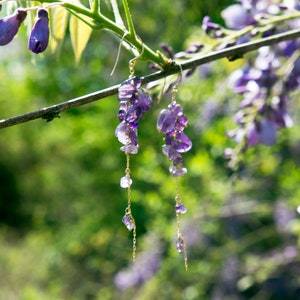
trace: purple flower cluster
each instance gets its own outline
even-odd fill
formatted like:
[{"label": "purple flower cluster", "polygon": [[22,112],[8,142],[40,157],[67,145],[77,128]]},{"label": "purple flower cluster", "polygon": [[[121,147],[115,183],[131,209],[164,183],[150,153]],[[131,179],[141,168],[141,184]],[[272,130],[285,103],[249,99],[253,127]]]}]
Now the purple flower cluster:
[{"label": "purple flower cluster", "polygon": [[237,94],[241,94],[243,98],[240,104],[241,110],[236,113],[233,120],[239,125],[239,128],[230,134],[239,143],[244,140],[248,146],[253,146],[259,143],[267,145],[273,145],[276,141],[277,130],[281,128],[287,128],[292,126],[293,122],[287,111],[287,106],[290,92],[299,86],[300,80],[300,73],[297,74],[297,59],[293,68],[283,77],[279,75],[279,67],[281,67],[280,56],[282,56],[282,52],[275,48],[266,47],[260,49],[257,57],[254,63],[242,69],[235,71],[230,77],[229,84]]},{"label": "purple flower cluster", "polygon": [[[37,12],[37,20],[36,20],[30,35],[28,46],[29,50],[35,53],[40,53],[44,51],[47,47],[49,39],[49,27],[48,22],[49,24],[48,13],[46,9],[40,8]],[[9,44],[18,32],[20,26],[26,18],[27,14],[26,10],[22,9],[17,9],[13,15],[7,16],[1,19],[0,20],[0,44],[1,46]]]},{"label": "purple flower cluster", "polygon": [[[299,10],[299,5],[294,1],[286,1],[280,4],[280,1],[254,0],[256,1],[248,0],[241,0],[240,3],[234,4],[229,6],[220,13],[223,18],[227,29],[218,24],[211,21],[209,16],[204,16],[202,23],[202,29],[206,34],[215,39],[223,39],[225,36],[227,39],[225,44],[221,44],[220,47],[225,47],[246,42],[255,36],[260,35],[264,37],[281,31],[281,28],[272,23],[268,24],[266,20],[271,17],[278,15],[287,14],[298,8]],[[248,30],[241,36],[237,35],[236,31],[252,25],[256,25],[253,28],[249,27],[249,32]],[[229,38],[232,34],[232,39]]]},{"label": "purple flower cluster", "polygon": [[169,169],[171,174],[175,177],[181,176],[187,173],[187,169],[183,167],[184,162],[181,153],[184,153],[190,150],[192,146],[192,142],[186,135],[183,131],[186,127],[188,123],[188,118],[183,112],[181,105],[177,104],[176,101],[172,101],[168,108],[161,111],[157,121],[157,127],[158,131],[165,134],[165,144],[162,148],[163,153],[173,162]]},{"label": "purple flower cluster", "polygon": [[127,80],[122,83],[118,90],[119,107],[119,111],[118,116],[120,123],[117,127],[115,131],[115,135],[118,139],[124,146],[121,147],[121,150],[127,153],[136,154],[138,151],[139,144],[138,143],[138,128],[139,122],[142,117],[143,113],[149,110],[151,106],[152,102],[151,98],[141,87],[141,78],[135,77]]},{"label": "purple flower cluster", "polygon": [[[258,50],[258,56],[249,59],[246,66],[233,72],[229,78],[228,83],[235,93],[241,95],[240,110],[234,115],[234,120],[237,124],[238,128],[228,133],[239,145],[236,150],[226,149],[225,154],[231,161],[230,166],[234,166],[239,152],[259,143],[270,146],[276,143],[278,129],[292,127],[293,122],[288,112],[288,103],[291,93],[300,87],[300,60],[298,52],[300,39],[282,42],[274,46],[267,46]],[[265,37],[288,29],[299,28],[299,21],[295,20],[285,21],[283,25],[273,22],[268,23],[268,19],[272,20],[273,16],[288,14],[299,9],[299,5],[294,1],[280,3],[276,1],[257,0],[253,1],[247,0],[241,0],[239,4],[235,4],[228,7],[220,13],[230,31],[212,22],[208,16],[203,19],[203,30],[212,37],[220,40],[220,47],[246,42],[255,36]],[[239,35],[237,30],[241,30],[251,25],[256,25],[245,30]],[[226,43],[221,42],[225,36]]]},{"label": "purple flower cluster", "polygon": [[119,271],[114,278],[114,282],[117,288],[122,291],[127,289],[131,287],[141,285],[154,276],[159,269],[162,256],[162,252],[163,248],[161,242],[154,236],[149,236],[147,243],[151,243],[151,246],[149,245],[146,250],[139,254],[136,259],[136,262],[130,266],[126,269]]}]

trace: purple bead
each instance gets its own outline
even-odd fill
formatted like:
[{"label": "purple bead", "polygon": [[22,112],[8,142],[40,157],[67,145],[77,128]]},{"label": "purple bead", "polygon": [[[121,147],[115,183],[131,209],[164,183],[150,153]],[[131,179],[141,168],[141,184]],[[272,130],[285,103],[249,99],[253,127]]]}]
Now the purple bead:
[{"label": "purple bead", "polygon": [[136,101],[137,106],[139,106],[142,112],[145,112],[149,110],[152,104],[152,98],[142,89],[138,89],[137,92],[137,103]]},{"label": "purple bead", "polygon": [[182,159],[182,157],[180,153],[178,153],[178,152],[175,148],[174,149],[171,145],[168,153],[168,158],[173,161],[173,165],[174,163],[174,161],[180,159]]},{"label": "purple bead", "polygon": [[177,214],[185,214],[187,211],[187,209],[184,204],[180,203],[181,204],[176,204],[175,206],[175,210]]},{"label": "purple bead", "polygon": [[167,133],[171,132],[174,128],[175,127],[176,119],[175,115],[171,113],[171,111],[167,109],[163,109],[160,113],[160,114],[157,121],[157,130],[163,133]]},{"label": "purple bead", "polygon": [[129,123],[135,123],[141,118],[142,114],[141,108],[136,105],[131,105],[128,109],[125,116],[125,121]]},{"label": "purple bead", "polygon": [[118,138],[119,142],[125,145],[129,144],[130,143],[129,134],[130,129],[129,125],[125,122],[123,120],[117,127],[115,131],[115,136]]},{"label": "purple bead", "polygon": [[173,166],[177,167],[175,168],[181,167],[184,163],[184,161],[181,155],[179,153],[179,156],[174,159],[173,162]]},{"label": "purple bead", "polygon": [[48,13],[46,9],[40,8],[37,12],[37,20],[36,20],[31,32],[29,39],[28,47],[32,52],[37,54],[42,52],[45,51],[48,45],[49,39],[49,24]]},{"label": "purple bead", "polygon": [[141,86],[141,82],[140,78],[136,77],[132,78],[131,78],[123,82],[120,86],[118,90],[118,97],[120,101],[129,101],[136,92],[139,87]]},{"label": "purple bead", "polygon": [[174,176],[172,177],[176,177],[174,178],[179,177],[185,175],[187,173],[187,169],[185,168],[177,168],[173,166],[172,165],[169,169],[171,174]]},{"label": "purple bead", "polygon": [[179,116],[183,113],[183,111],[182,106],[174,101],[172,101],[169,105],[168,107],[171,112],[178,117]]},{"label": "purple bead", "polygon": [[172,143],[174,139],[173,134],[174,132],[173,131],[171,132],[166,134],[165,139],[166,146],[167,145],[172,145]]},{"label": "purple bead", "polygon": [[174,147],[178,152],[182,153],[186,152],[190,150],[192,146],[192,143],[190,139],[182,132],[178,132],[177,134],[176,132],[175,139]]},{"label": "purple bead", "polygon": [[131,145],[126,145],[121,147],[120,150],[126,153],[133,154],[137,154],[138,152],[138,146],[133,145],[129,144]]},{"label": "purple bead", "polygon": [[27,16],[27,12],[24,10],[18,9],[13,15],[7,16],[1,19],[0,22],[0,44],[1,46],[6,45],[11,42],[14,37],[17,33],[21,24]]},{"label": "purple bead", "polygon": [[120,122],[123,122],[125,118],[126,112],[125,110],[121,109],[120,109],[118,113],[118,118]]},{"label": "purple bead", "polygon": [[169,154],[169,153],[171,146],[169,145],[163,145],[162,148],[163,155],[164,153],[167,157]]},{"label": "purple bead", "polygon": [[179,236],[176,240],[176,247],[178,252],[181,253],[184,251],[185,246],[185,242],[182,236]]},{"label": "purple bead", "polygon": [[188,123],[188,119],[186,115],[183,114],[179,116],[176,121],[175,129],[178,131],[183,131],[186,127]]},{"label": "purple bead", "polygon": [[137,130],[131,130],[128,135],[130,143],[129,141],[128,145],[133,145],[137,147],[138,147],[138,137]]},{"label": "purple bead", "polygon": [[127,228],[127,229],[131,231],[135,226],[135,223],[132,217],[130,216],[132,215],[127,215],[127,214],[123,216],[122,221]]}]

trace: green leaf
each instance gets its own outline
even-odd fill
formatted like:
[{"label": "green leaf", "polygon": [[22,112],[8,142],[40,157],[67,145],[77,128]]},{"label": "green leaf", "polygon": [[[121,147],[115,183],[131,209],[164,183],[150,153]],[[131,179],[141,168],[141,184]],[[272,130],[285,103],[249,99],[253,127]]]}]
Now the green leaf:
[{"label": "green leaf", "polygon": [[70,21],[70,29],[71,41],[75,56],[76,62],[78,63],[85,48],[91,35],[92,29],[91,27],[90,27],[82,21],[77,18],[76,16],[72,15],[71,14]]},{"label": "green leaf", "polygon": [[55,52],[57,49],[60,50],[62,43],[66,33],[66,29],[69,15],[69,13],[65,8],[61,7],[55,7],[50,10],[50,30],[51,34],[50,45],[52,52]]}]

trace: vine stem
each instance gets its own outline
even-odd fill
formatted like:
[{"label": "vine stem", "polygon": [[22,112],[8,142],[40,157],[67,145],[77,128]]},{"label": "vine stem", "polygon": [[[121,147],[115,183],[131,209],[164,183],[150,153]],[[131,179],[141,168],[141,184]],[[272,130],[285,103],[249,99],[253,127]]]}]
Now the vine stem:
[{"label": "vine stem", "polygon": [[[89,18],[93,23],[86,23],[92,28],[96,30],[102,29],[106,29],[114,33],[131,46],[131,51],[135,56],[136,54],[135,48],[141,55],[138,57],[143,60],[148,60],[152,62],[157,63],[159,66],[164,67],[167,65],[168,61],[164,60],[164,57],[158,53],[153,51],[150,47],[145,44],[134,34],[125,34],[128,32],[123,26],[116,23],[102,14],[98,12],[96,13],[83,6],[79,5],[69,2],[62,2],[62,6],[77,16],[83,15]],[[47,1],[50,2],[50,0]]]},{"label": "vine stem", "polygon": [[123,5],[126,18],[129,31],[129,33],[133,39],[136,39],[136,34],[132,18],[129,7],[128,2],[127,0],[122,0],[122,3]]},{"label": "vine stem", "polygon": [[[251,51],[256,50],[261,47],[276,44],[283,41],[294,39],[300,37],[300,29],[295,29],[259,40],[246,43],[216,51],[188,60],[179,64],[174,63],[164,70],[153,73],[142,78],[142,84],[146,84],[180,72],[183,70],[188,70],[204,64],[210,62],[223,58],[233,56],[239,56]],[[33,120],[41,118],[50,121],[54,118],[59,116],[60,113],[69,109],[80,106],[103,99],[110,96],[117,94],[119,86],[119,84],[102,90],[76,98],[54,105],[42,108],[31,112],[8,118],[0,120],[0,128],[4,128],[27,122]]]}]

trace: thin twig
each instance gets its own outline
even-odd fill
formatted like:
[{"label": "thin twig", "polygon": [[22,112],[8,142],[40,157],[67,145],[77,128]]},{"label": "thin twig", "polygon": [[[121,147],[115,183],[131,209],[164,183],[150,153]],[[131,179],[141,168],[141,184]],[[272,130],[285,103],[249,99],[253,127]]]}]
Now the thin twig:
[{"label": "thin twig", "polygon": [[[179,65],[173,64],[168,69],[150,74],[142,78],[142,83],[144,84],[158,80],[177,73],[181,70],[188,70],[204,64],[210,62],[226,57],[236,56],[240,56],[246,53],[257,49],[264,46],[276,44],[283,41],[294,39],[300,37],[300,29],[291,30],[284,33],[278,34],[259,40],[250,42],[220,50],[185,61]],[[41,118],[50,121],[54,118],[59,116],[60,113],[66,110],[100,100],[113,95],[117,94],[119,85],[119,84],[111,87],[64,102],[24,114],[0,120],[0,128],[4,128],[16,125],[22,123]]]}]

